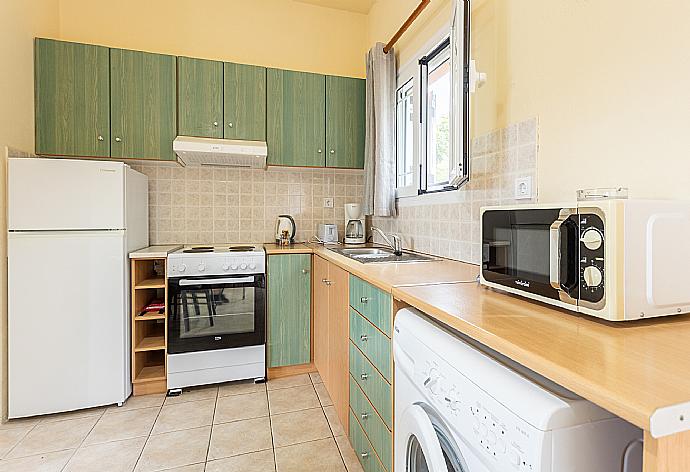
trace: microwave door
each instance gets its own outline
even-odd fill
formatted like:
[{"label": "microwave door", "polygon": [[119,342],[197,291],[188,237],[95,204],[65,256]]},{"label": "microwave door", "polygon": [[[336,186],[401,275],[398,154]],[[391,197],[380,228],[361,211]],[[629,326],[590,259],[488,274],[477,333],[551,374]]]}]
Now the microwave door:
[{"label": "microwave door", "polygon": [[577,305],[579,296],[579,233],[578,215],[576,209],[562,209],[557,220],[552,223],[549,232],[549,276],[551,286],[558,291],[560,300],[569,304]]}]

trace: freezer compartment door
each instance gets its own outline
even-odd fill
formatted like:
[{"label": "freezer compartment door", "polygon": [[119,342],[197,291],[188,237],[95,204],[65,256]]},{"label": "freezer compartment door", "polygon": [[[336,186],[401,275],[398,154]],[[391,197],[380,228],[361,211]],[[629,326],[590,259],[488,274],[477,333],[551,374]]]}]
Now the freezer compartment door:
[{"label": "freezer compartment door", "polygon": [[35,230],[58,230],[125,229],[125,165],[118,162],[33,158],[13,158],[8,160],[8,229],[12,231]]},{"label": "freezer compartment door", "polygon": [[123,402],[129,394],[129,329],[127,277],[124,231],[102,231],[98,232],[50,232],[10,233],[8,240],[8,330],[9,417],[13,418],[52,413]]}]

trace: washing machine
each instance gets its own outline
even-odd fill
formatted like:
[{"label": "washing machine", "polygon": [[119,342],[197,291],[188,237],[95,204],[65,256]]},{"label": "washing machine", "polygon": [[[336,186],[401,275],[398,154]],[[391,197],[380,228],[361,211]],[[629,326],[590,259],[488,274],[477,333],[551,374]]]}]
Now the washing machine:
[{"label": "washing machine", "polygon": [[395,472],[640,472],[642,468],[642,431],[601,408],[488,348],[443,327],[413,309],[403,309],[397,313],[394,326],[393,345],[395,365],[395,416],[394,449]]}]

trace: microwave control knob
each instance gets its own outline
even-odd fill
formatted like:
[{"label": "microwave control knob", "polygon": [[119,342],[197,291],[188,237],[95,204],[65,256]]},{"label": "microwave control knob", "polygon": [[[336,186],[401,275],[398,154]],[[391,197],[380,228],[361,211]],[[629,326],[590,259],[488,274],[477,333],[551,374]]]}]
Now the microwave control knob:
[{"label": "microwave control knob", "polygon": [[588,287],[597,287],[602,283],[603,277],[601,270],[595,266],[587,266],[584,270],[583,277],[585,282]]},{"label": "microwave control knob", "polygon": [[178,266],[178,271],[180,272],[184,272],[186,269],[186,265],[184,264],[180,264],[179,268]]},{"label": "microwave control knob", "polygon": [[603,239],[601,233],[597,230],[593,228],[588,228],[590,229],[586,229],[582,236],[581,241],[587,249],[594,251],[599,249],[603,243]]},{"label": "microwave control knob", "polygon": [[198,267],[198,271],[201,272],[205,271],[205,267],[206,268],[204,264],[202,262]]}]

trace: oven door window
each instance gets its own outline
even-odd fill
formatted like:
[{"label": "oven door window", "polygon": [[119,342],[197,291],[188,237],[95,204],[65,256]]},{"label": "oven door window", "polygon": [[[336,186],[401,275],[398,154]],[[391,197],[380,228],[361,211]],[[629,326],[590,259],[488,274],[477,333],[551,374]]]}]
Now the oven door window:
[{"label": "oven door window", "polygon": [[169,287],[170,292],[169,349],[170,353],[179,353],[265,344],[265,277],[261,275],[248,277],[231,278],[183,279],[171,280]]}]

